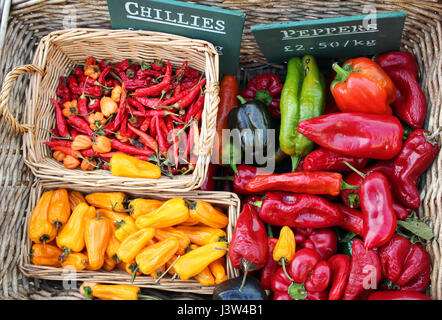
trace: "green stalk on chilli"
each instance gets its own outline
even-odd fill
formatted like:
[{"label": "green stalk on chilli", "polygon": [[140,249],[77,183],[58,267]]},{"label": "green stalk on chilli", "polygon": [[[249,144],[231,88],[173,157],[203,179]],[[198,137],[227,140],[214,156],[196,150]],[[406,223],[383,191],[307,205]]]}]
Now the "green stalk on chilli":
[{"label": "green stalk on chilli", "polygon": [[307,55],[302,58],[298,57],[291,58],[288,62],[287,67],[287,74],[283,89],[281,93],[280,105],[281,115],[281,123],[279,139],[281,150],[292,158],[292,171],[295,171],[301,158],[305,156],[313,150],[314,142],[297,132],[298,122],[319,116],[324,112],[326,99],[326,89],[324,77],[320,72],[317,64],[313,56]]}]

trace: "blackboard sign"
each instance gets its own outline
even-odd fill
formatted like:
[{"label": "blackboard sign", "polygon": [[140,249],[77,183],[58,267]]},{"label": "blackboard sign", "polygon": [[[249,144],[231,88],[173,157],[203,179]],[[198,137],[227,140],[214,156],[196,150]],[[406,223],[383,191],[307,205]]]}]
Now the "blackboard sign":
[{"label": "blackboard sign", "polygon": [[405,11],[396,12],[322,19],[252,26],[251,29],[260,48],[268,62],[274,63],[287,61],[294,56],[301,56],[309,54],[318,57],[327,58],[372,55],[389,51],[399,50],[406,15]]},{"label": "blackboard sign", "polygon": [[220,72],[228,74],[236,74],[238,67],[241,41],[245,19],[245,13],[194,4],[185,2],[169,0],[135,0],[131,1],[125,0],[107,0],[111,20],[112,28],[117,29],[128,29],[147,30],[175,34],[192,38],[205,40],[212,43],[219,54],[220,62]]}]

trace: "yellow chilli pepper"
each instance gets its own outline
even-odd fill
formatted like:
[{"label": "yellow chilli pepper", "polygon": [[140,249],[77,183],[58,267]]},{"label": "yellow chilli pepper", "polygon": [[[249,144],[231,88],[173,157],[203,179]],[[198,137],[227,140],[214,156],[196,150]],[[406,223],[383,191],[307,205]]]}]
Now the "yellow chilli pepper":
[{"label": "yellow chilli pepper", "polygon": [[136,256],[149,242],[153,238],[155,233],[155,229],[151,228],[144,228],[130,235],[124,239],[118,249],[116,254],[121,261],[125,262],[129,262],[133,260]]},{"label": "yellow chilli pepper", "polygon": [[209,264],[209,268],[211,272],[215,278],[215,284],[219,284],[227,280],[227,276],[226,271],[224,264],[225,260],[224,258],[220,258]]},{"label": "yellow chilli pepper", "polygon": [[148,199],[136,198],[138,199],[131,200],[129,203],[128,207],[131,213],[131,216],[135,219],[140,216],[143,215],[148,214],[156,210],[161,207],[164,203],[164,201],[157,200],[153,199]]},{"label": "yellow chilli pepper", "polygon": [[227,235],[225,231],[221,229],[214,228],[206,226],[180,226],[175,227],[176,230],[181,231],[186,234],[189,238],[191,242],[201,246],[209,244],[215,242],[224,241],[227,239]]},{"label": "yellow chilli pepper", "polygon": [[107,271],[111,271],[116,268],[117,263],[116,259],[110,258],[106,256],[105,255],[103,266],[102,268]]},{"label": "yellow chilli pepper", "polygon": [[155,299],[151,296],[145,295],[140,294],[140,288],[136,286],[123,284],[112,284],[107,285],[90,282],[84,282],[80,287],[80,293],[88,299],[97,298],[104,300],[137,300],[140,298],[144,298]]},{"label": "yellow chilli pepper", "polygon": [[92,206],[99,208],[111,210],[121,211],[125,209],[124,204],[126,199],[126,195],[121,192],[98,192],[96,193],[92,193],[85,196],[86,201]]},{"label": "yellow chilli pepper", "polygon": [[208,266],[205,269],[194,277],[201,285],[206,286],[210,286],[215,285],[215,279]]},{"label": "yellow chilli pepper", "polygon": [[121,270],[124,270],[129,274],[133,276],[135,271],[135,276],[141,275],[141,273],[134,259],[133,261],[132,261],[128,263],[123,262],[119,262],[117,265],[117,268]]},{"label": "yellow chilli pepper", "polygon": [[117,230],[116,228],[115,234],[116,238],[121,242],[127,237],[131,234],[132,234],[138,231],[139,229],[136,225],[134,220],[132,217],[128,216],[116,224]]},{"label": "yellow chilli pepper", "polygon": [[227,242],[215,242],[200,247],[190,251],[184,255],[180,257],[174,266],[174,270],[179,276],[181,280],[186,280],[199,274],[207,267],[213,262],[222,257],[226,254],[227,246]]},{"label": "yellow chilli pepper", "polygon": [[69,199],[69,203],[71,211],[74,211],[75,207],[80,203],[82,202],[86,202],[85,198],[84,197],[80,192],[71,190],[71,191],[68,192]]},{"label": "yellow chilli pepper", "polygon": [[181,223],[187,220],[189,216],[189,210],[185,202],[182,198],[177,197],[169,200],[164,203],[161,207],[154,211],[148,214],[139,216],[136,220],[136,226],[139,228],[153,227],[154,228],[163,228],[173,226]]},{"label": "yellow chilli pepper", "polygon": [[141,160],[135,157],[124,154],[116,154],[111,157],[110,163],[110,168],[112,175],[117,176],[123,177],[138,178],[159,179],[161,176],[161,171],[160,167],[154,164],[147,161]]},{"label": "yellow chilli pepper", "polygon": [[51,200],[49,208],[48,216],[51,223],[55,225],[56,229],[56,233],[58,233],[59,228],[67,222],[69,218],[71,213],[69,199],[68,191],[65,189],[59,189],[54,191]]},{"label": "yellow chilli pepper", "polygon": [[99,270],[103,265],[107,247],[110,239],[112,230],[111,223],[108,219],[103,217],[97,216],[86,221],[85,226],[84,234],[85,244],[87,252],[88,258],[88,270]]},{"label": "yellow chilli pepper", "polygon": [[62,262],[62,267],[67,269],[82,270],[86,269],[86,268],[88,264],[88,258],[86,254],[82,253],[78,252],[80,253],[70,253],[66,259]]},{"label": "yellow chilli pepper", "polygon": [[31,240],[36,243],[47,243],[53,240],[56,236],[56,228],[49,220],[48,216],[49,208],[54,191],[50,190],[43,193],[36,205],[31,215],[31,216],[28,228],[28,233]]},{"label": "yellow chilli pepper", "polygon": [[144,274],[148,275],[154,272],[159,269],[167,263],[177,251],[179,248],[179,243],[178,239],[174,237],[170,237],[170,238],[160,241],[143,249],[136,257],[135,259],[140,271]]},{"label": "yellow chilli pepper", "polygon": [[172,236],[177,238],[179,242],[179,248],[177,252],[178,255],[184,254],[186,249],[189,245],[190,244],[190,240],[188,236],[183,232],[175,229],[176,228],[170,227],[166,227],[168,228],[155,229],[155,233],[154,237],[158,240],[164,240]]},{"label": "yellow chilli pepper", "polygon": [[295,254],[296,250],[296,245],[295,236],[291,228],[287,226],[283,226],[280,231],[279,237],[277,242],[273,250],[273,260],[281,264],[285,273],[287,274],[286,270],[286,266],[291,262]]},{"label": "yellow chilli pepper", "polygon": [[229,221],[228,216],[218,209],[214,207],[209,203],[205,201],[201,200],[196,201],[191,203],[189,207],[190,211],[189,210],[190,217],[192,217],[196,220],[205,225],[209,226],[213,228],[224,228],[228,225]]},{"label": "yellow chilli pepper", "polygon": [[89,206],[84,202],[78,205],[74,210],[71,215],[68,221],[62,229],[56,239],[57,246],[65,250],[65,254],[64,258],[67,258],[68,252],[80,252],[84,249],[85,245],[84,234],[86,222],[89,219],[95,217],[96,213],[95,207]]},{"label": "yellow chilli pepper", "polygon": [[37,243],[32,246],[30,255],[31,259],[31,263],[35,265],[59,267],[61,263],[59,258],[62,253],[61,249],[55,246],[48,244],[41,243]]}]

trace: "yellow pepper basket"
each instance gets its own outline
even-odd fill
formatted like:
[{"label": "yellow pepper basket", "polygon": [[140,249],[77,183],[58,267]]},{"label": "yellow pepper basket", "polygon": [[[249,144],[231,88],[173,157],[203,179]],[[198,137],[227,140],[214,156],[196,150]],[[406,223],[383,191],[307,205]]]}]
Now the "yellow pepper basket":
[{"label": "yellow pepper basket", "polygon": [[[131,282],[132,276],[124,270],[120,270],[116,268],[111,271],[107,271],[103,269],[93,271],[85,269],[81,270],[74,270],[63,268],[58,265],[53,267],[36,265],[31,262],[30,252],[33,244],[27,231],[30,221],[31,215],[38,201],[43,193],[49,190],[54,190],[64,188],[70,193],[76,191],[82,193],[88,200],[87,194],[101,192],[110,192],[109,190],[99,189],[91,187],[83,187],[68,185],[64,183],[49,181],[37,182],[32,186],[29,201],[24,232],[22,241],[23,245],[22,252],[19,263],[19,269],[28,277],[51,280],[87,281],[103,283],[134,285],[139,287],[160,289],[168,291],[196,293],[199,294],[212,294],[215,286],[204,286],[194,278],[187,280],[173,279],[171,275],[166,273],[159,282],[150,276],[140,274]],[[227,227],[223,229],[228,242],[230,242],[240,209],[240,201],[236,194],[228,192],[192,191],[184,193],[176,193],[137,191],[139,192],[125,192],[129,199],[139,198],[152,199],[163,201],[179,197],[190,203],[194,203],[199,200],[203,200],[222,210],[228,216],[229,220]],[[226,267],[227,279],[235,278],[239,276],[239,271],[232,266],[227,254],[226,255]],[[118,193],[112,196],[117,197]]]}]

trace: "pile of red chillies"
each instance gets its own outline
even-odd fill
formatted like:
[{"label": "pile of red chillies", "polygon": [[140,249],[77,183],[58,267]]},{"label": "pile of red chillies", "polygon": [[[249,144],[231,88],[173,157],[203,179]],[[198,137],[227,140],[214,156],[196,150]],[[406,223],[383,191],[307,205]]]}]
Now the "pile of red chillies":
[{"label": "pile of red chillies", "polygon": [[199,136],[199,125],[204,105],[204,86],[206,82],[203,74],[197,70],[188,66],[187,60],[175,71],[170,62],[157,59],[150,63],[145,62],[137,63],[127,59],[114,63],[104,60],[98,61],[93,57],[89,57],[84,63],[78,64],[68,76],[60,77],[56,91],[57,99],[51,99],[55,112],[56,124],[51,133],[51,140],[44,143],[53,151],[53,157],[71,170],[79,167],[83,170],[108,169],[110,158],[116,153],[123,153],[147,161],[153,162],[161,167],[164,175],[186,174],[194,169],[196,162],[194,146]]},{"label": "pile of red chillies", "polygon": [[[315,142],[316,148],[302,160],[295,172],[271,173],[257,175],[257,166],[239,163],[231,181],[231,190],[242,198],[242,209],[229,248],[229,255],[234,267],[261,279],[261,286],[273,300],[430,300],[426,293],[430,284],[431,258],[425,247],[425,240],[415,238],[401,231],[402,222],[424,223],[415,216],[421,202],[418,186],[419,179],[437,157],[439,150],[439,131],[432,133],[422,128],[425,120],[427,105],[418,81],[418,68],[414,58],[409,52],[390,52],[378,56],[375,61],[368,62],[362,58],[350,60],[362,67],[366,62],[384,78],[371,84],[376,100],[363,101],[362,91],[351,86],[343,90],[347,83],[341,81],[339,91],[332,86],[326,109],[332,112],[298,123],[298,131]],[[293,231],[292,239],[296,244],[296,250],[289,254],[290,242],[277,236],[282,227],[288,227]],[[275,260],[274,251],[285,247],[288,261],[282,266],[280,260]],[[203,188],[216,188],[216,183],[211,180],[218,170],[212,166]],[[375,82],[367,73],[369,68],[360,73],[367,78],[359,83],[366,86],[369,81]],[[361,101],[357,111],[352,109],[353,101]],[[351,73],[346,80],[358,76]],[[350,105],[341,106],[346,101],[351,101]],[[246,87],[245,92],[253,91]]]}]

